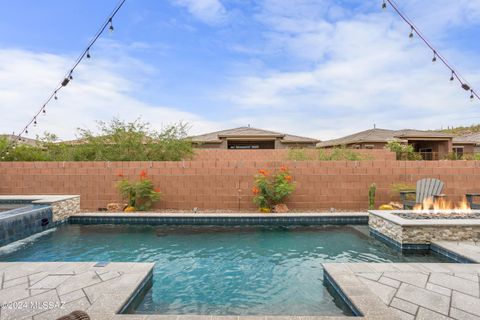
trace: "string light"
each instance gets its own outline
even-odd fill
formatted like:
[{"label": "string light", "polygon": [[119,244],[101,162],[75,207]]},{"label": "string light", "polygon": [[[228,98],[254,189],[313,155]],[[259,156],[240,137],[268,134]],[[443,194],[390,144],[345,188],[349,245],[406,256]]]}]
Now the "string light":
[{"label": "string light", "polygon": [[411,40],[414,36],[414,32],[433,52],[432,64],[439,60],[452,72],[450,79],[452,82],[456,79],[464,90],[470,91],[470,98],[475,100],[475,97],[480,100],[480,96],[472,87],[455,69],[433,46],[430,42],[420,31],[415,25],[411,19],[401,10],[394,0],[382,0],[382,8],[385,9],[388,3],[392,7],[395,12],[399,15],[402,20],[410,26],[411,30],[409,36]]},{"label": "string light", "polygon": [[112,18],[110,18],[109,21],[109,31],[112,32],[114,31],[113,22],[112,23]]},{"label": "string light", "polygon": [[42,105],[42,106],[21,131],[17,135],[13,134],[13,138],[8,143],[6,147],[1,152],[1,159],[5,159],[4,154],[9,151],[10,146],[14,145],[18,142],[23,141],[22,136],[24,134],[28,134],[28,128],[32,123],[35,127],[37,124],[37,117],[41,114],[46,115],[46,106],[53,100],[58,100],[58,91],[66,87],[73,78],[73,73],[77,67],[82,61],[84,58],[91,59],[90,50],[92,47],[107,28],[111,31],[114,30],[112,20],[127,0],[119,0],[119,2],[92,38],[87,47],[82,52],[72,66],[69,71],[63,78],[54,90]]}]

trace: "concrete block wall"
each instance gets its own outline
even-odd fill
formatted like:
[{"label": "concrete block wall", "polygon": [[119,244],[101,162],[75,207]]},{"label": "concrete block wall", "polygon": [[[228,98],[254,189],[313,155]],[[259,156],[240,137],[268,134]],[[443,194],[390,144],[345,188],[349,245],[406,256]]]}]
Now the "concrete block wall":
[{"label": "concrete block wall", "polygon": [[459,201],[466,192],[480,192],[480,161],[398,161],[389,159],[362,161],[294,161],[257,159],[249,160],[234,158],[239,150],[230,151],[221,158],[217,155],[191,161],[169,162],[0,162],[0,194],[81,194],[81,209],[95,210],[106,207],[107,203],[120,201],[114,184],[123,178],[138,179],[141,170],[146,170],[148,176],[162,192],[162,198],[157,208],[174,209],[189,209],[196,207],[203,209],[216,209],[247,210],[255,208],[252,201],[253,176],[261,169],[266,169],[272,172],[284,165],[288,166],[298,189],[292,194],[287,203],[292,210],[322,210],[332,208],[344,210],[362,210],[368,207],[368,189],[371,183],[377,183],[377,205],[399,198],[390,191],[393,183],[415,184],[417,180],[426,177],[437,177],[445,182],[445,192],[450,200]]}]

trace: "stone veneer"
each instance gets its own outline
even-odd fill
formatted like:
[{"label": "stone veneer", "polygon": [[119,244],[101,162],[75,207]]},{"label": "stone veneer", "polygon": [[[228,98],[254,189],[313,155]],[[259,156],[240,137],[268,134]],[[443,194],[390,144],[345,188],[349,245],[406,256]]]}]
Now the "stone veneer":
[{"label": "stone veneer", "polygon": [[53,214],[53,222],[63,221],[71,216],[80,212],[80,196],[75,196],[75,197],[68,199],[61,200],[51,203],[52,210]]},{"label": "stone veneer", "polygon": [[475,219],[431,219],[413,220],[405,219],[393,214],[393,211],[369,211],[370,215],[369,220],[369,227],[374,230],[391,239],[400,244],[429,244],[433,241],[448,240],[453,241],[472,240],[476,240],[480,239],[480,221]]}]

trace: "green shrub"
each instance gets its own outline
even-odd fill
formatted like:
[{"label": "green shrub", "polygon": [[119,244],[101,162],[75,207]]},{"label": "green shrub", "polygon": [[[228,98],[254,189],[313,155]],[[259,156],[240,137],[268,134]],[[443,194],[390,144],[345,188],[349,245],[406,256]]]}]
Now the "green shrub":
[{"label": "green shrub", "polygon": [[319,149],[318,156],[318,161],[338,161],[342,160],[347,161],[354,161],[371,160],[372,158],[370,155],[362,154],[352,149],[349,149],[344,146],[340,147],[336,147],[331,149]]},{"label": "green shrub", "polygon": [[128,206],[135,208],[136,210],[143,211],[149,210],[155,202],[157,202],[160,198],[160,189],[155,189],[152,181],[146,178],[146,171],[142,171],[140,174],[140,180],[134,182],[124,179],[118,182],[116,186],[122,198],[128,201]]},{"label": "green shrub", "polygon": [[293,148],[288,150],[288,154],[287,158],[288,160],[297,161],[302,161],[313,160],[313,158],[309,155],[306,153],[305,149],[297,148]]},{"label": "green shrub", "polygon": [[387,149],[391,151],[396,153],[396,156],[397,160],[423,160],[422,156],[418,153],[415,152],[413,146],[411,145],[401,143],[397,141],[389,141],[385,147]]},{"label": "green shrub", "polygon": [[[55,135],[46,133],[44,137],[38,138],[38,144],[33,146],[18,144],[15,149],[10,149],[9,154],[5,156],[4,161],[177,161],[192,158],[194,154],[192,143],[186,138],[188,125],[181,123],[168,126],[160,131],[151,130],[148,123],[145,123],[138,119],[132,122],[125,122],[114,118],[110,123],[98,122],[97,133],[84,129],[78,129],[79,138],[75,143],[59,142]],[[7,139],[3,137],[0,141],[0,151],[4,151],[8,143]]]},{"label": "green shrub", "polygon": [[290,194],[295,190],[295,186],[292,181],[292,177],[285,166],[282,166],[279,172],[271,176],[267,170],[259,170],[259,173],[255,177],[254,186],[252,190],[254,197],[253,202],[258,205],[260,209],[272,209],[275,205],[281,203]]}]

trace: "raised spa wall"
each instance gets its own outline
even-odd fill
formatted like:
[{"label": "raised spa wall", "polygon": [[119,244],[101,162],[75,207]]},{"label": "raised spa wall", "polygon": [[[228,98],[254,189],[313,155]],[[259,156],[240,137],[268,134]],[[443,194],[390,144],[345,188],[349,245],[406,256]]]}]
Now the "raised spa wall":
[{"label": "raised spa wall", "polygon": [[76,195],[72,196],[0,196],[0,204],[6,206],[11,205],[14,209],[0,212],[0,246],[22,239],[56,226],[67,221],[70,216],[80,211],[80,196]]},{"label": "raised spa wall", "polygon": [[402,218],[394,214],[394,211],[369,211],[369,226],[372,235],[379,239],[399,247],[417,249],[413,246],[428,246],[431,242],[436,241],[447,240],[451,241],[476,240],[480,240],[480,221],[472,219],[455,219],[450,220],[442,219],[426,219],[418,220]]}]

